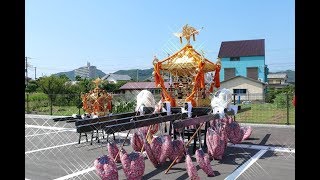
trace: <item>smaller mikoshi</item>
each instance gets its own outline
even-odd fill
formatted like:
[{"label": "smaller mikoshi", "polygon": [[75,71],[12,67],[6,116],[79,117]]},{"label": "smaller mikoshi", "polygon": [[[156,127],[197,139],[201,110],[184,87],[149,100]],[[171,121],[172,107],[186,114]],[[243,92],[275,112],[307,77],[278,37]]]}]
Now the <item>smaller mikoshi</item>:
[{"label": "smaller mikoshi", "polygon": [[111,112],[112,108],[112,95],[99,87],[102,81],[100,78],[98,78],[93,81],[94,82],[96,87],[92,90],[91,90],[87,93],[82,95],[81,97],[82,97],[83,108],[85,112],[92,115],[103,116],[107,115]]},{"label": "smaller mikoshi", "polygon": [[[213,92],[213,87],[220,88],[220,80],[219,75],[221,67],[221,63],[219,58],[215,64],[203,56],[205,54],[197,52],[190,43],[190,37],[192,37],[195,42],[195,35],[199,33],[200,30],[195,29],[187,24],[183,28],[181,33],[175,33],[174,35],[180,38],[180,42],[182,43],[182,37],[186,39],[187,41],[186,45],[176,52],[163,60],[158,60],[156,56],[155,56],[153,61],[154,69],[153,73],[156,86],[161,88],[165,101],[168,101],[172,107],[182,107],[185,103],[190,102],[193,107],[203,107],[210,106],[210,98],[209,94]],[[169,75],[170,79],[170,88],[166,89],[163,77],[164,74]],[[205,79],[206,74],[207,75],[211,76],[212,81],[206,84]]]}]

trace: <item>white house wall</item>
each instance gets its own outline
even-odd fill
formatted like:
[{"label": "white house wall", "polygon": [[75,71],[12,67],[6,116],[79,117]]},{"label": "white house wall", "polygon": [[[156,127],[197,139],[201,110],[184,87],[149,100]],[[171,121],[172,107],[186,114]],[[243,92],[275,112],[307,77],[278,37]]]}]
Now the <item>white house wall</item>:
[{"label": "white house wall", "polygon": [[[231,90],[233,93],[233,89],[247,89],[247,94],[245,95],[241,95],[240,98],[241,101],[246,100],[252,101],[259,100],[264,100],[264,86],[262,83],[258,83],[244,78],[237,78],[227,81],[221,83],[221,87],[219,88],[225,88]],[[238,96],[237,95],[236,100],[238,100]]]}]

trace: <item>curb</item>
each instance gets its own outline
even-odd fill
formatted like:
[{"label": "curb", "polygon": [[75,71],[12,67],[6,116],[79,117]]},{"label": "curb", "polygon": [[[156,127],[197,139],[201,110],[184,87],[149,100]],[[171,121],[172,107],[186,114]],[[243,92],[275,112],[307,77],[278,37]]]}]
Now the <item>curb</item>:
[{"label": "curb", "polygon": [[240,126],[245,126],[260,127],[266,127],[281,128],[295,128],[295,125],[286,125],[270,124],[263,124],[247,123],[239,123]]}]

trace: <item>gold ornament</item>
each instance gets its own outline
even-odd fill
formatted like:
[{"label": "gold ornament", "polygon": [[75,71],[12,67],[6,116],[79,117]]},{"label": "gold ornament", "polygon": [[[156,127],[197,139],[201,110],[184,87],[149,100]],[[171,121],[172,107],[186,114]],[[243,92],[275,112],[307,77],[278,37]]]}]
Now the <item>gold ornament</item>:
[{"label": "gold ornament", "polygon": [[184,37],[187,41],[188,44],[190,44],[190,39],[191,35],[193,37],[193,41],[195,41],[195,35],[198,34],[199,34],[200,30],[204,28],[202,26],[202,28],[198,30],[193,27],[189,26],[188,25],[187,23],[184,27],[183,25],[182,32],[180,33],[174,33],[175,36],[179,37],[180,41],[181,44],[182,42],[182,37]]}]

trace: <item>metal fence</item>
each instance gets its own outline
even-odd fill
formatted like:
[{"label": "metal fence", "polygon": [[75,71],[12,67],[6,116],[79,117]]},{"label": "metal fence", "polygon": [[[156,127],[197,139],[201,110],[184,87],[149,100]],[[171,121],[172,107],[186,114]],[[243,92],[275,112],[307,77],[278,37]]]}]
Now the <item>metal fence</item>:
[{"label": "metal fence", "polygon": [[240,122],[249,123],[257,123],[280,124],[295,124],[295,108],[292,102],[293,98],[293,93],[284,93],[278,94],[273,97],[269,98],[263,94],[255,94],[251,93],[251,94],[244,96],[234,95],[232,104],[237,104],[241,106],[241,108],[251,108],[250,110],[240,113],[236,115],[236,120]]},{"label": "metal fence", "polygon": [[[293,94],[289,93],[278,94],[271,98],[266,97],[264,94],[252,94],[238,95],[234,94],[232,103],[239,105],[243,108],[251,108],[250,110],[236,114],[237,121],[243,123],[256,123],[279,124],[295,124],[295,109],[292,102]],[[73,114],[83,114],[84,112],[82,108],[81,95],[79,94],[55,94],[51,101],[46,94],[40,93],[25,93],[25,113],[30,114],[59,115],[66,116],[70,116]],[[136,96],[133,95],[129,96],[124,94],[113,94],[113,98],[112,102],[113,106],[112,112],[114,113],[133,112],[136,104]],[[160,101],[160,95],[155,93],[155,100]]]}]

